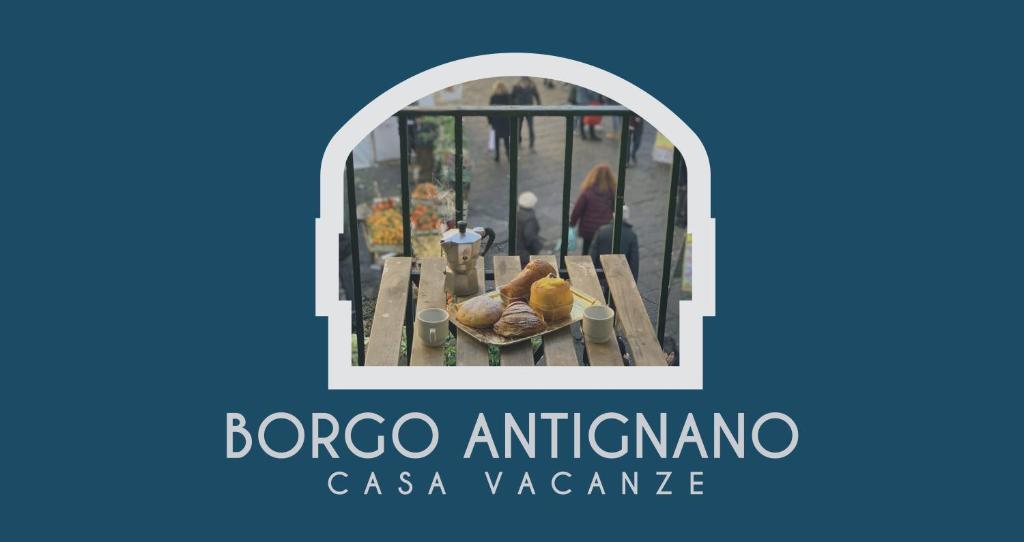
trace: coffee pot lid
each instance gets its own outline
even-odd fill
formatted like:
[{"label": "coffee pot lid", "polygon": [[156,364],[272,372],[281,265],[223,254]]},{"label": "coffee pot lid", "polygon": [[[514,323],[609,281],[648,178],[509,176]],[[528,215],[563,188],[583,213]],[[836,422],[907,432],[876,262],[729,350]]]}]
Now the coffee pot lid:
[{"label": "coffee pot lid", "polygon": [[464,244],[470,244],[479,241],[482,237],[480,234],[473,230],[467,228],[467,223],[464,221],[459,221],[457,225],[457,229],[453,229],[446,231],[443,235],[443,242],[447,243]]}]

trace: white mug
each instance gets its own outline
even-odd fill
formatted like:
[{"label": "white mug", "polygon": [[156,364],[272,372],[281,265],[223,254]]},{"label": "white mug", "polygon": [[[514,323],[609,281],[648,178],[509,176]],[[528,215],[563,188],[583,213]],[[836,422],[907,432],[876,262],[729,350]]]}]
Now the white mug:
[{"label": "white mug", "polygon": [[590,341],[598,343],[603,343],[611,340],[614,336],[614,310],[606,305],[593,305],[584,309],[582,326],[583,332]]},{"label": "white mug", "polygon": [[417,319],[420,325],[418,327],[420,337],[426,345],[436,347],[443,345],[448,335],[448,327],[449,315],[446,310],[438,308],[430,308],[419,311],[417,315]]}]

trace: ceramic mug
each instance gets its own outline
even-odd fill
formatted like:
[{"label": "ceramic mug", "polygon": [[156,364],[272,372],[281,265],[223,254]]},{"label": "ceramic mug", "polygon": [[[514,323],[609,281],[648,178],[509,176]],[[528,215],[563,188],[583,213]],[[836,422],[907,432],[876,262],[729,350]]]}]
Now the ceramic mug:
[{"label": "ceramic mug", "polygon": [[588,339],[593,342],[602,343],[609,341],[614,337],[614,310],[606,305],[593,305],[584,309],[582,325],[583,332]]},{"label": "ceramic mug", "polygon": [[446,310],[438,308],[430,308],[419,311],[417,315],[419,335],[426,345],[436,347],[443,345],[448,335],[448,327],[449,315]]}]

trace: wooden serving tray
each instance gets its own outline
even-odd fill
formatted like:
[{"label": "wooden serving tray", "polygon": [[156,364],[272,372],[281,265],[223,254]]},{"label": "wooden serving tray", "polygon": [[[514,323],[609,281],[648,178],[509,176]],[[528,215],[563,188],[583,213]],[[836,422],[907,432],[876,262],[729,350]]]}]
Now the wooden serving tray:
[{"label": "wooden serving tray", "polygon": [[[457,320],[456,315],[463,302],[450,304],[448,308],[451,322],[458,328],[482,343],[498,346],[508,346],[530,340],[563,328],[583,319],[583,313],[586,308],[596,304],[602,304],[601,301],[573,287],[569,287],[574,297],[572,308],[569,317],[556,322],[549,323],[544,331],[529,336],[518,338],[507,338],[496,333],[490,328],[480,329],[467,326]],[[496,290],[482,295],[502,302],[500,292]]]}]

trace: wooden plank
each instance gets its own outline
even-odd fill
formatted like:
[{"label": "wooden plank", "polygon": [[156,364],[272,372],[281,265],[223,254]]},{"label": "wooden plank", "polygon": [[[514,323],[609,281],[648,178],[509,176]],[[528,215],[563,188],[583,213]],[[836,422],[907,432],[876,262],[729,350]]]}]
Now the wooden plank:
[{"label": "wooden plank", "polygon": [[[567,255],[565,259],[566,266],[573,286],[593,297],[603,301],[604,296],[591,256]],[[588,361],[591,366],[622,366],[623,362],[616,339],[610,340],[604,343],[591,342],[584,334],[584,342],[587,353]]]},{"label": "wooden plank", "polygon": [[625,257],[620,254],[607,254],[601,256],[601,262],[616,310],[616,318],[622,329],[636,365],[666,366],[666,356],[662,350]]},{"label": "wooden plank", "polygon": [[[489,354],[487,345],[481,343],[461,330],[458,330],[456,337],[456,365],[461,366],[489,366]],[[477,270],[481,293],[486,291],[485,284],[484,258],[480,257],[477,262]],[[456,302],[460,302],[480,294],[474,294],[474,296],[468,296],[464,298],[456,298]]]},{"label": "wooden plank", "polygon": [[403,328],[407,304],[412,258],[408,257],[391,257],[385,260],[372,324],[371,333],[365,355],[365,365],[390,366],[399,364],[400,346],[403,335]]},{"label": "wooden plank", "polygon": [[[420,259],[420,277],[416,309],[416,313],[429,308],[446,308],[445,277],[444,272],[446,265],[445,257],[425,257]],[[421,338],[419,332],[420,322],[415,320],[413,342],[410,359],[410,366],[444,366],[444,346],[429,346]],[[446,337],[448,332],[445,330]]]},{"label": "wooden plank", "polygon": [[[573,325],[543,336],[545,366],[579,366],[573,337],[571,329],[579,324]],[[531,260],[540,259],[547,262],[557,270],[558,266],[557,256],[553,255],[539,255],[531,256]]]},{"label": "wooden plank", "polygon": [[[501,348],[501,366],[533,366],[534,362],[531,341],[525,342]],[[493,256],[495,283],[495,289],[512,281],[521,270],[520,260],[518,256]]]}]

